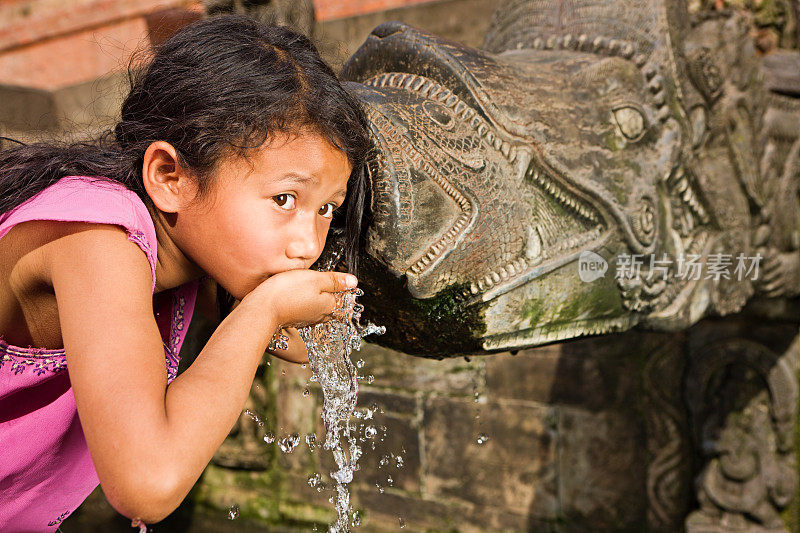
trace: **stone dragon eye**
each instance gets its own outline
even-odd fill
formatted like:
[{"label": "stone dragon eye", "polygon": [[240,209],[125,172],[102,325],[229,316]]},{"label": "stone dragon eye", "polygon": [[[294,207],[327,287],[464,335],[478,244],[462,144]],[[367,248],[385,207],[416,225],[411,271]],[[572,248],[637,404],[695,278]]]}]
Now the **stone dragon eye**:
[{"label": "stone dragon eye", "polygon": [[621,106],[613,109],[614,118],[621,132],[628,140],[635,141],[640,139],[643,135],[645,131],[645,119],[641,111],[634,107],[630,106]]}]

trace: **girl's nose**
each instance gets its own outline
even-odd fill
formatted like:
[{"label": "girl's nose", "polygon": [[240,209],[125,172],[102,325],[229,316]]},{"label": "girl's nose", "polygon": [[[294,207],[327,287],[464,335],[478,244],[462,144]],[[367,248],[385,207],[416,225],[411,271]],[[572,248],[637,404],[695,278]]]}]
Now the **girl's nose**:
[{"label": "girl's nose", "polygon": [[[323,243],[321,243],[315,221],[316,220],[298,220],[294,227],[286,248],[286,255],[291,259],[316,260],[322,250]],[[297,217],[306,219],[311,217]]]}]

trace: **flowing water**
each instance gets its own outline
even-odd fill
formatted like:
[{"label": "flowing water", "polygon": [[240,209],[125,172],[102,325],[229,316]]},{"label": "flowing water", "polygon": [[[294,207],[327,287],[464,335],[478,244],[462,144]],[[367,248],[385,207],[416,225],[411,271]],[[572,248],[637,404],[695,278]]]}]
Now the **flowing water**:
[{"label": "flowing water", "polygon": [[331,472],[331,477],[336,483],[336,499],[337,521],[329,527],[329,533],[341,533],[350,531],[350,524],[357,525],[360,520],[357,514],[352,512],[347,485],[352,481],[362,451],[358,443],[355,427],[350,422],[355,410],[358,390],[357,366],[352,363],[350,357],[351,351],[360,349],[361,339],[367,335],[385,333],[385,328],[369,324],[362,326],[359,320],[364,307],[356,302],[356,297],[363,294],[359,288],[339,293],[339,305],[333,319],[326,322],[298,330],[307,348],[314,381],[318,381],[323,393],[323,406],[322,415],[326,430],[326,437],[323,445],[324,449],[332,451],[337,467],[336,471]]}]

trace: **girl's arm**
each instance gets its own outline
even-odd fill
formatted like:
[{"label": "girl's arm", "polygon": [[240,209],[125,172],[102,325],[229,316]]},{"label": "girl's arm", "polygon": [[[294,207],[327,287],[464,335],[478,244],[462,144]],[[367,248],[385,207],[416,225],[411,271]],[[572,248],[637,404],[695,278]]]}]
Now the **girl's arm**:
[{"label": "girl's arm", "polygon": [[[288,350],[267,349],[268,353],[285,361],[299,364],[308,362],[308,356],[306,348],[296,329],[290,327],[282,328],[281,332],[288,337]],[[195,312],[199,311],[207,318],[216,322],[220,321],[218,316],[216,303],[217,295],[217,283],[211,279],[200,285],[195,308]]]},{"label": "girl's arm", "polygon": [[[335,298],[326,291],[344,290],[345,278],[293,275],[257,287],[220,324],[192,365],[167,387],[165,362],[161,337],[153,315],[150,266],[141,250],[127,239],[123,230],[117,226],[87,224],[91,229],[75,232],[43,245],[45,268],[57,298],[62,334],[76,404],[89,449],[102,486],[111,504],[123,515],[157,523],[175,509],[190,490],[238,418],[245,403],[260,360],[278,323],[291,323],[286,317],[305,313],[320,320],[333,310]],[[280,320],[276,316],[274,301],[283,301]],[[287,304],[290,286],[297,301]]]}]

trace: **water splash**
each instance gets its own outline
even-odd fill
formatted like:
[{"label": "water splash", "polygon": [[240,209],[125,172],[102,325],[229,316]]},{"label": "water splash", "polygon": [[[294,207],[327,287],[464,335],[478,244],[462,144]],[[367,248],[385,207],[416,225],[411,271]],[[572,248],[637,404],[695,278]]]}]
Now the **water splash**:
[{"label": "water splash", "polygon": [[264,421],[260,419],[258,415],[249,409],[245,409],[245,414],[251,418],[258,426],[259,427],[263,427],[265,423],[264,422]]},{"label": "water splash", "polygon": [[314,452],[316,447],[316,435],[314,434],[307,434],[305,437],[305,441],[311,452]]},{"label": "water splash", "polygon": [[228,519],[230,520],[234,520],[238,518],[239,516],[239,510],[238,506],[234,504],[229,508],[228,513]]},{"label": "water splash", "polygon": [[350,422],[356,406],[358,387],[357,367],[350,360],[351,351],[360,349],[361,339],[367,335],[385,333],[385,328],[369,324],[362,326],[359,321],[364,307],[356,302],[356,298],[364,293],[358,288],[338,293],[338,304],[333,319],[323,323],[299,329],[299,333],[307,348],[311,369],[323,392],[323,404],[322,415],[326,430],[324,449],[332,451],[338,469],[330,474],[336,485],[337,496],[335,502],[338,517],[336,522],[329,527],[329,533],[341,533],[348,532],[353,521],[347,484],[351,482],[362,452],[358,444],[355,429]]},{"label": "water splash", "polygon": [[292,453],[297,446],[300,442],[300,437],[296,432],[279,440],[278,442],[280,450],[284,453]]}]

